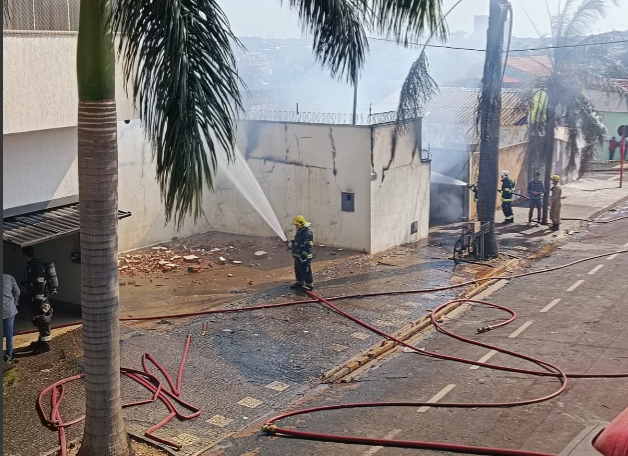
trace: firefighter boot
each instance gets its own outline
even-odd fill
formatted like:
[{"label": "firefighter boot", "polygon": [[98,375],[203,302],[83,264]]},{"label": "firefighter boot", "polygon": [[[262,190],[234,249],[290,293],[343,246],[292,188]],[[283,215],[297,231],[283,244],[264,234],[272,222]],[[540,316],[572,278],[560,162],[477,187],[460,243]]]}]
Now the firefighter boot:
[{"label": "firefighter boot", "polygon": [[297,281],[290,285],[291,290],[292,289],[299,289],[303,288],[303,286],[302,282]]},{"label": "firefighter boot", "polygon": [[313,291],[314,288],[313,283],[307,283],[301,286],[305,290],[309,291]]}]

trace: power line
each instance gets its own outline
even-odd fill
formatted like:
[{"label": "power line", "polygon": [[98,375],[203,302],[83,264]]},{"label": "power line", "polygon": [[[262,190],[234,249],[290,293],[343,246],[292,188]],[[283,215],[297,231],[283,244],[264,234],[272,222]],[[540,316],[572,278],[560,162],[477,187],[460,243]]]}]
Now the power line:
[{"label": "power line", "polygon": [[[534,48],[520,49],[511,49],[510,52],[523,52],[544,50],[568,48],[572,48],[592,46],[607,45],[626,43],[628,43],[628,39],[626,40],[622,40],[592,43],[584,43],[571,45],[553,46],[538,47]],[[411,42],[407,44],[419,47],[424,46],[434,48],[440,48],[456,50],[460,50],[480,52],[486,52],[486,49],[472,48],[460,47],[444,45],[428,44]],[[368,37],[372,40],[399,43],[395,40],[382,38]]]}]

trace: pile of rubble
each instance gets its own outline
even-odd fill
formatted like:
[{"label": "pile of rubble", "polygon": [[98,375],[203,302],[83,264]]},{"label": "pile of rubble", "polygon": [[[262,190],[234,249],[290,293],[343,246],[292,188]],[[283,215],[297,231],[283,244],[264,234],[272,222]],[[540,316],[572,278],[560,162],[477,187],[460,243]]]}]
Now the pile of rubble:
[{"label": "pile of rubble", "polygon": [[[242,246],[227,246],[222,248],[197,245],[187,246],[180,243],[173,246],[156,246],[145,250],[119,255],[118,262],[118,267],[120,274],[133,276],[158,272],[168,272],[187,268],[187,272],[198,273],[204,267],[210,269],[217,265],[224,265],[228,262],[237,266],[243,262],[229,257],[242,252]],[[267,252],[258,250],[254,255],[257,260],[267,258]]]}]

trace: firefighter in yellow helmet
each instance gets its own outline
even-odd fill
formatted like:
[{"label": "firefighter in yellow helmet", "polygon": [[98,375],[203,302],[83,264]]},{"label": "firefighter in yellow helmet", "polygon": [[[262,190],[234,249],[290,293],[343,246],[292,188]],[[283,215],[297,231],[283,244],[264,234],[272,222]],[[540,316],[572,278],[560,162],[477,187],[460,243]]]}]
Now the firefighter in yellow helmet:
[{"label": "firefighter in yellow helmet", "polygon": [[560,226],[561,219],[560,215],[562,206],[562,188],[560,184],[560,176],[554,174],[551,178],[551,184],[552,182],[550,201],[549,200],[550,208],[550,218],[552,222],[552,226],[549,228],[553,231],[558,231]]},{"label": "firefighter in yellow helmet", "polygon": [[313,234],[309,227],[312,225],[301,215],[297,215],[292,222],[297,231],[294,240],[289,243],[289,248],[292,252],[294,259],[294,266],[296,282],[290,288],[297,289],[313,290],[313,277],[311,267],[311,262],[313,255]]}]

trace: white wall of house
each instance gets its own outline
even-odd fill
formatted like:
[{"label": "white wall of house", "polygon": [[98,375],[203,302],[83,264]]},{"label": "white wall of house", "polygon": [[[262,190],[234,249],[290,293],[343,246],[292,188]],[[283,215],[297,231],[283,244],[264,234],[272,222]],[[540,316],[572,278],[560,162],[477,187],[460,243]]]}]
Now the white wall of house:
[{"label": "white wall of house", "polygon": [[34,203],[44,202],[78,194],[77,155],[77,127],[68,127],[45,130],[3,135],[3,209],[12,208]]},{"label": "white wall of house", "polygon": [[[119,172],[119,209],[133,213],[131,217],[121,220],[119,224],[119,249],[123,251],[145,246],[169,240],[174,237],[186,236],[210,230],[209,220],[202,218],[195,223],[191,218],[187,218],[182,229],[178,232],[173,222],[166,223],[166,219],[164,205],[161,200],[159,187],[156,178],[156,167],[152,160],[152,154],[150,146],[144,138],[139,120],[135,120],[127,124],[123,122],[118,122]],[[211,204],[210,199],[206,197],[205,206],[207,209]]]},{"label": "white wall of house", "polygon": [[[38,130],[54,129],[77,126],[78,99],[76,69],[77,34],[69,32],[3,32],[3,135]],[[116,99],[118,103],[118,116],[120,120],[136,118],[131,101],[127,99],[122,82],[121,69],[119,63],[116,68]]]},{"label": "white wall of house", "polygon": [[[415,241],[427,237],[429,229],[430,188],[430,164],[421,162],[421,139],[413,132],[396,137],[394,126],[378,126],[373,128],[373,164],[377,178],[371,182],[371,252],[375,253],[399,245]],[[411,234],[411,225],[414,221],[418,223],[417,233]]]}]

